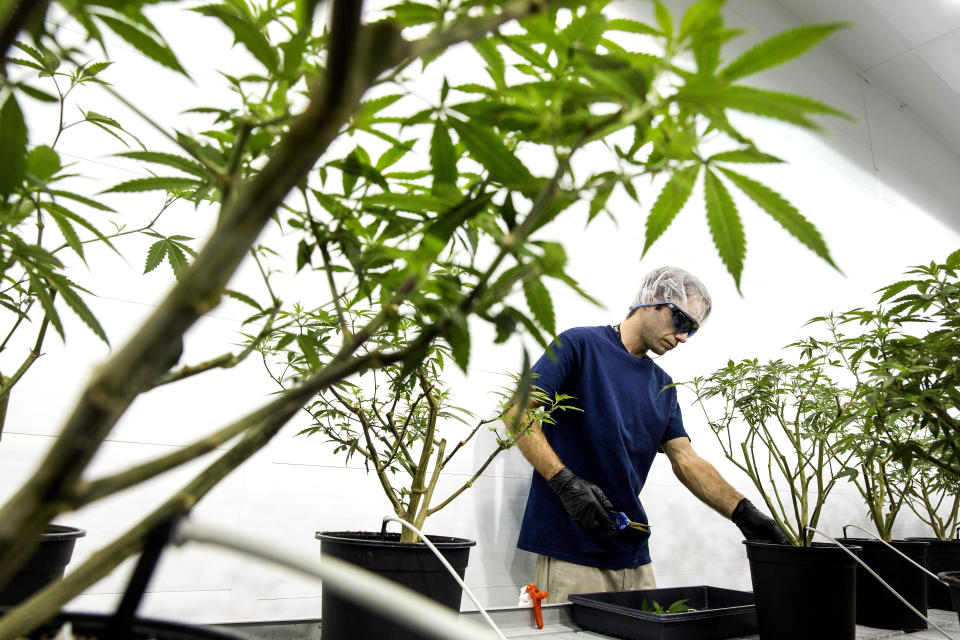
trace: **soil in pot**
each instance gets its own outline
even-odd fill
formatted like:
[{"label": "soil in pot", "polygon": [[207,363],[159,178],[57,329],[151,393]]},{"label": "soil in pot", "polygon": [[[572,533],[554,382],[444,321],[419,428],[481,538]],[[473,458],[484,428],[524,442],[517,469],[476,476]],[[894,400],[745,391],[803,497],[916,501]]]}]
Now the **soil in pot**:
[{"label": "soil in pot", "polygon": [[[458,612],[461,599],[461,587],[426,545],[419,543],[400,543],[398,533],[388,533],[381,537],[381,532],[317,532],[316,536],[321,542],[321,553],[352,563],[420,593]],[[419,640],[424,637],[335,594],[324,594],[322,600],[321,631],[324,640],[353,640],[359,638],[376,638],[380,640]],[[462,579],[468,562],[470,547],[476,545],[475,541],[458,538],[428,535],[428,539],[436,546]]]},{"label": "soil in pot", "polygon": [[[932,573],[937,574],[941,572],[960,569],[960,540],[950,540],[944,541],[931,537],[907,537],[907,541],[921,541],[929,543],[927,562],[927,567]],[[927,604],[929,608],[945,610],[953,610],[949,589],[943,583],[928,576],[927,581]]]},{"label": "soil in pot", "polygon": [[[845,551],[832,544],[815,543],[810,548],[745,541],[757,609],[759,631],[761,640],[854,640],[856,631],[856,613],[857,563]],[[856,553],[860,553],[859,547],[847,546]]]},{"label": "soil in pot", "polygon": [[[839,538],[841,543],[863,547],[860,558],[897,592],[919,611],[927,614],[927,575],[922,572],[878,540],[862,538]],[[916,631],[928,628],[926,621],[915,614],[865,569],[858,565],[857,572],[857,596],[856,600],[857,624],[878,628]],[[919,564],[925,566],[930,544],[920,541],[892,541],[893,546]]]},{"label": "soil in pot", "polygon": [[48,525],[44,532],[40,537],[40,544],[30,558],[0,591],[0,606],[13,606],[23,601],[53,581],[62,578],[73,553],[77,539],[84,536],[86,532],[78,528],[60,525]]}]

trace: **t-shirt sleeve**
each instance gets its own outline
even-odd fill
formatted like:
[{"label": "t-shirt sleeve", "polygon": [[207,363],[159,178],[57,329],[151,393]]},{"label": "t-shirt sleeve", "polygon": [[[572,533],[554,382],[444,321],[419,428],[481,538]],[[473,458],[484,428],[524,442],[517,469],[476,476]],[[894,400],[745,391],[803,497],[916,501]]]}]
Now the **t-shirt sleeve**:
[{"label": "t-shirt sleeve", "polygon": [[670,411],[667,425],[662,438],[661,443],[680,437],[689,437],[683,426],[682,416],[677,397],[676,387],[672,387],[664,392],[669,394]]},{"label": "t-shirt sleeve", "polygon": [[549,348],[537,361],[531,369],[535,375],[532,384],[540,389],[551,398],[556,394],[567,388],[571,373],[576,370],[576,347],[572,338],[566,331],[554,340]]}]

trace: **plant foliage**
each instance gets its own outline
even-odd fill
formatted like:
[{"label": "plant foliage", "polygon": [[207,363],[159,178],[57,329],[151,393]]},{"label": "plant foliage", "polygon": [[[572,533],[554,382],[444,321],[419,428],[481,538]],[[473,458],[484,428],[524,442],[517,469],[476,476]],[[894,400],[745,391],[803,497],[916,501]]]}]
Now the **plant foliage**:
[{"label": "plant foliage", "polygon": [[711,428],[728,459],[749,477],[774,519],[795,544],[808,546],[814,537],[808,527],[816,528],[822,510],[842,471],[849,466],[852,454],[843,450],[842,443],[846,427],[857,416],[858,405],[854,394],[836,379],[834,364],[822,353],[802,351],[796,363],[781,359],[762,363],[755,359],[732,362],[710,374],[681,384],[693,390]]}]

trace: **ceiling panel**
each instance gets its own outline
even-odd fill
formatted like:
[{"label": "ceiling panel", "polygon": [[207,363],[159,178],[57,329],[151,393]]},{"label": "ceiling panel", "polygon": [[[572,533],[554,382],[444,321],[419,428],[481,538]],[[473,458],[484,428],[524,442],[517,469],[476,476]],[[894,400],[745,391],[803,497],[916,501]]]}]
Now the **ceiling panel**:
[{"label": "ceiling panel", "polygon": [[929,65],[938,76],[956,92],[960,94],[960,29],[919,49],[917,53],[925,63]]},{"label": "ceiling panel", "polygon": [[877,84],[887,93],[895,97],[919,118],[929,130],[940,138],[942,142],[956,154],[960,155],[960,120],[957,116],[960,112],[960,95],[949,85],[916,53],[909,53],[885,64],[875,67],[866,77],[873,84]]},{"label": "ceiling panel", "polygon": [[[960,3],[954,0],[867,0],[869,4],[908,40],[912,46],[918,46],[933,39],[960,28]],[[846,2],[839,2],[836,4],[846,4]],[[864,0],[857,0],[858,4]]]},{"label": "ceiling panel", "polygon": [[[865,0],[777,0],[779,4],[796,17],[798,24],[820,22],[849,22],[851,27],[831,37],[829,45],[860,70],[866,69],[903,53],[910,49],[912,45],[889,21],[885,16]],[[910,0],[911,6],[914,1],[920,4],[921,0]],[[926,2],[937,0],[922,0]]]}]

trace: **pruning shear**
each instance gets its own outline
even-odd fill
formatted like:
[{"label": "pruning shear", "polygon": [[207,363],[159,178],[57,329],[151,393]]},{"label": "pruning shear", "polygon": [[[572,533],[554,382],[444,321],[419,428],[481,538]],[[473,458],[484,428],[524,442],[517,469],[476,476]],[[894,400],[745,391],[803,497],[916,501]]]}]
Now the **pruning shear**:
[{"label": "pruning shear", "polygon": [[650,528],[647,524],[631,521],[624,512],[619,512],[609,511],[608,513],[618,531],[621,531],[627,528],[631,528],[644,533],[650,533]]}]

